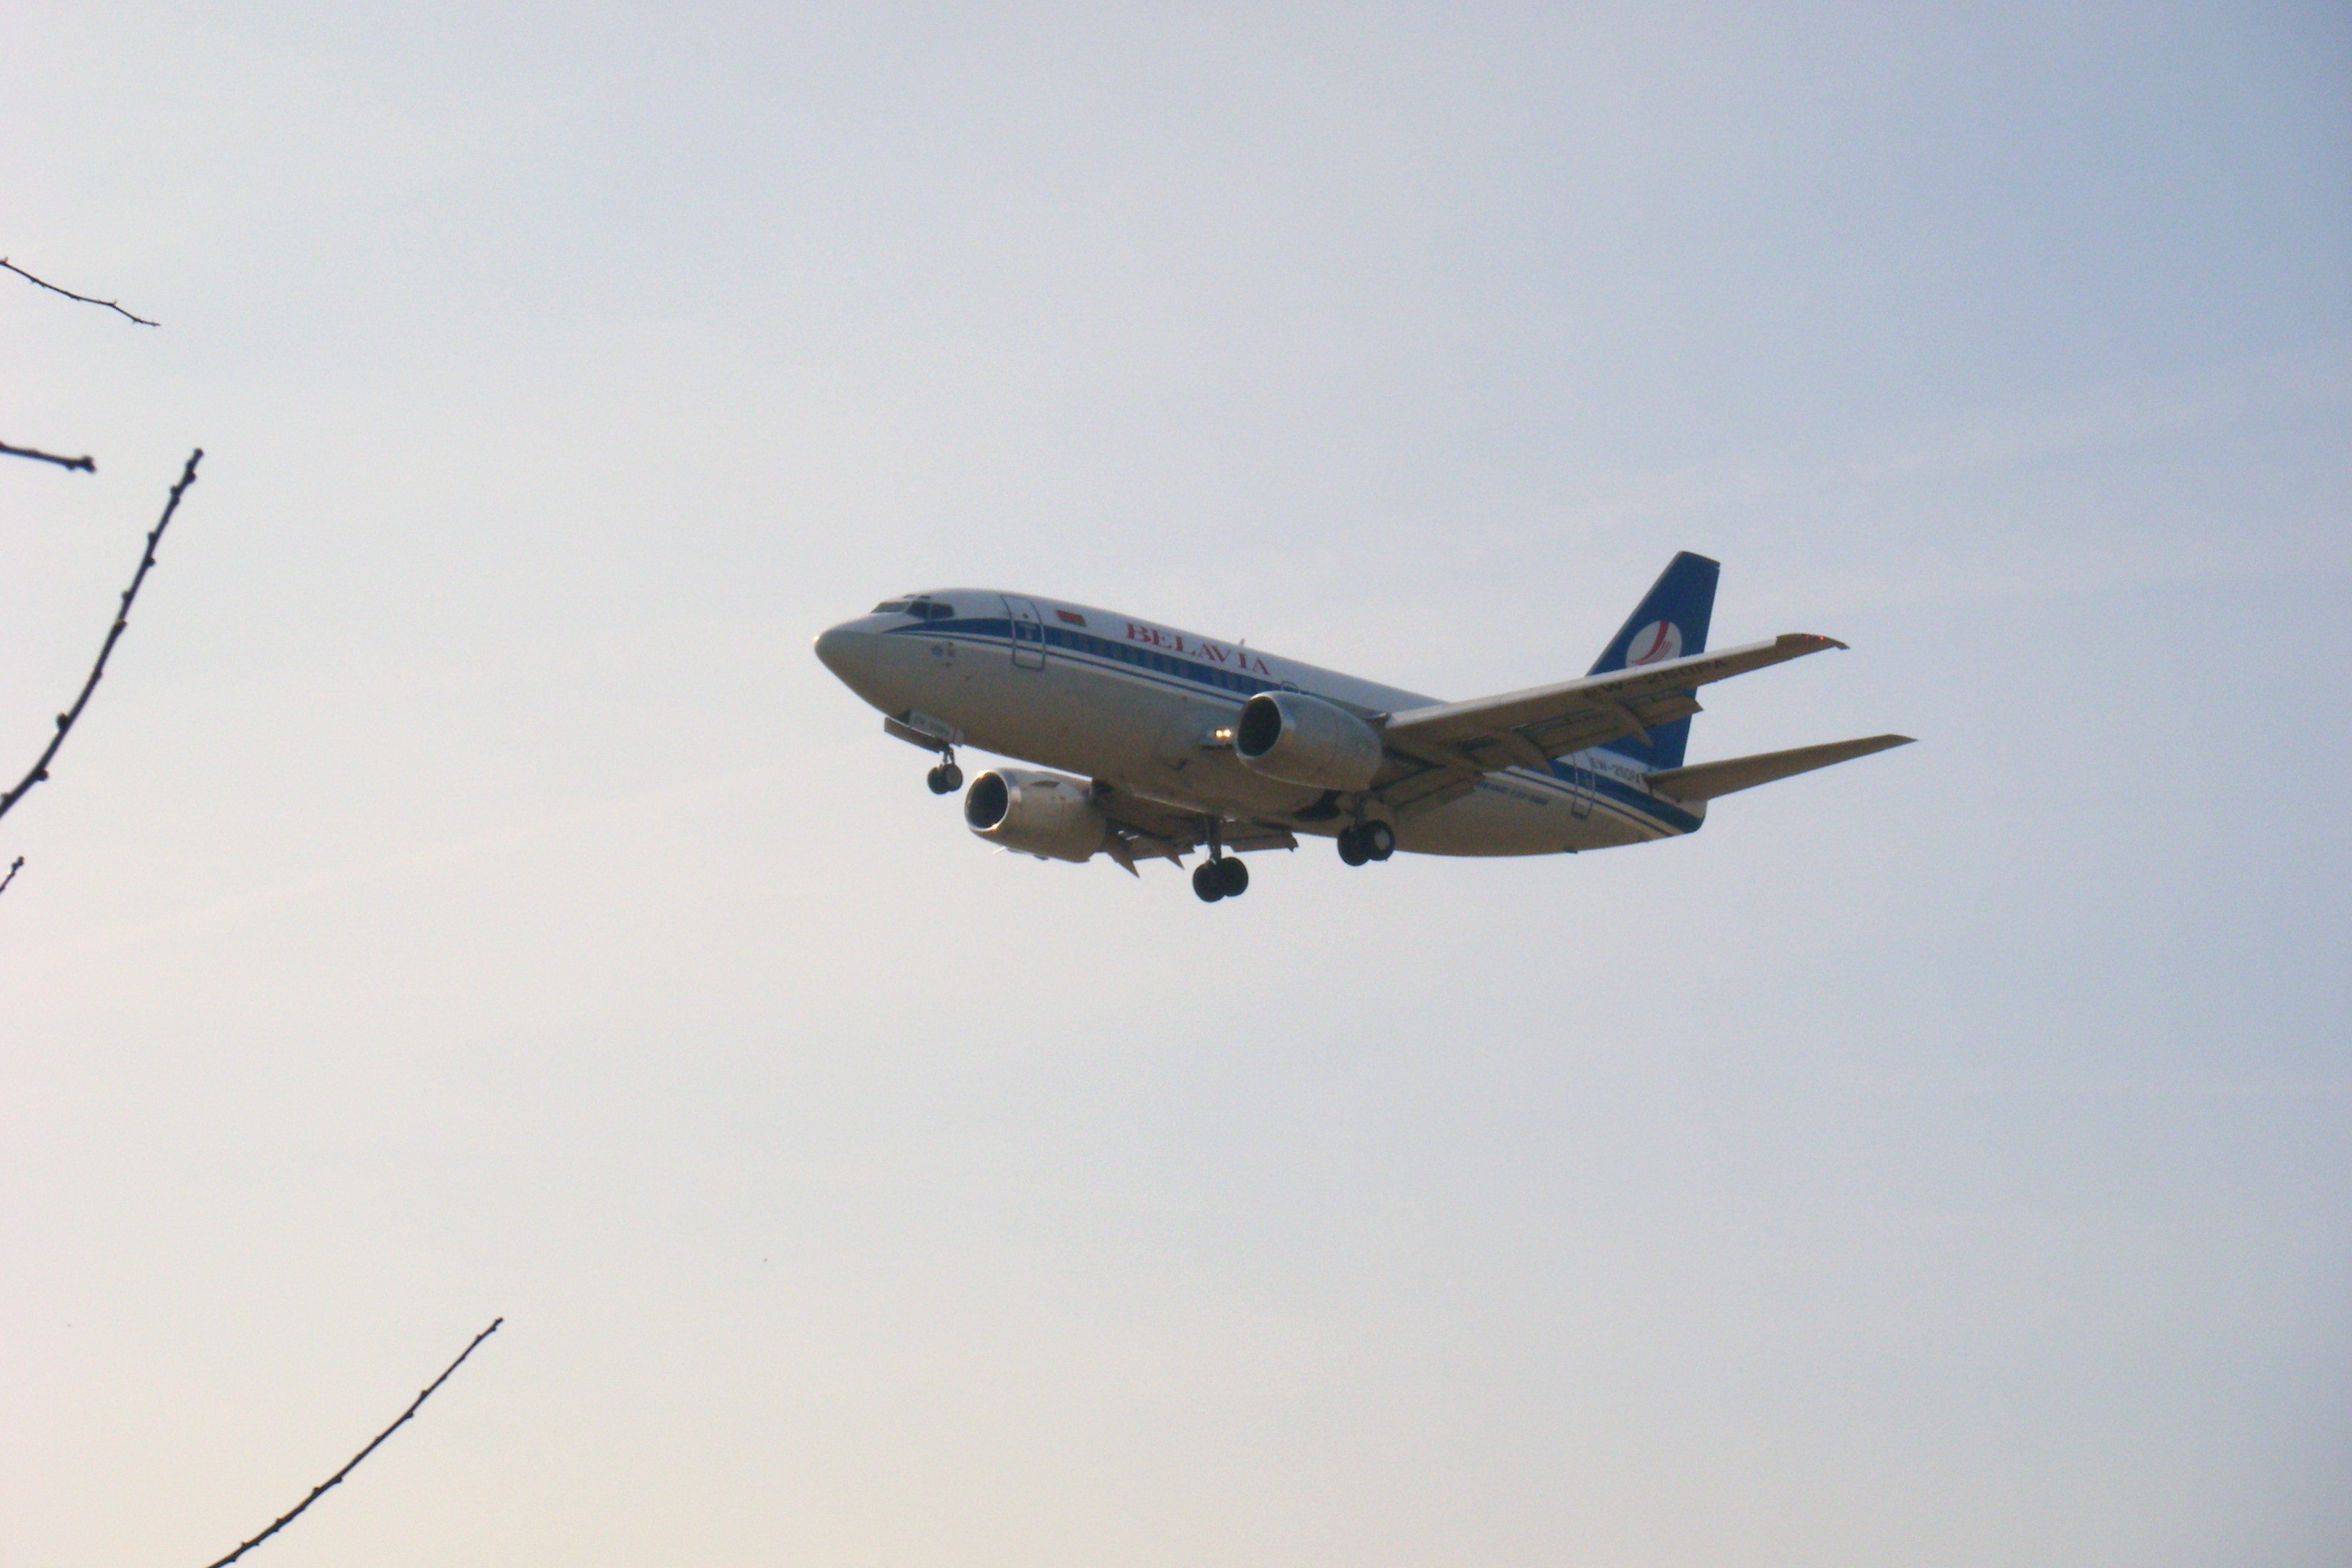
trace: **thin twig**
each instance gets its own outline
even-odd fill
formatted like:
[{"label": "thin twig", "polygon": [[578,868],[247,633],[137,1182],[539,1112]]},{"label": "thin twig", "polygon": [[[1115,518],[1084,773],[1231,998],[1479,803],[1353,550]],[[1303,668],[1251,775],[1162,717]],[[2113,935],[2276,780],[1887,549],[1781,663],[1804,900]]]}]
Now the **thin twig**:
[{"label": "thin twig", "polygon": [[32,448],[19,448],[0,441],[0,454],[48,462],[70,469],[95,472],[94,459],[86,455],[78,458],[69,458]]},{"label": "thin twig", "polygon": [[156,327],[159,323],[135,315],[112,300],[102,300],[86,297],[54,285],[16,266],[5,258],[0,258],[0,267],[16,273],[39,287],[79,302],[89,303],[113,310],[135,323]]},{"label": "thin twig", "polygon": [[127,618],[144,578],[155,563],[155,551],[186,489],[195,480],[197,466],[204,454],[200,447],[192,452],[180,479],[173,488],[156,528],[147,534],[144,553],[128,589],[121,596],[120,608],[86,682],[69,710],[57,716],[55,732],[33,769],[11,790],[0,795],[0,816],[4,816],[32,786],[48,778],[47,768],[102,677],[109,657],[127,626]]},{"label": "thin twig", "polygon": [[413,1417],[423,1403],[456,1371],[480,1343],[497,1331],[504,1320],[500,1317],[475,1337],[463,1352],[430,1384],[422,1391],[407,1409],[340,1470],[315,1489],[291,1510],[275,1521],[270,1526],[206,1568],[224,1568],[296,1519],[328,1490],[341,1482],[346,1476],[404,1424]]},{"label": "thin twig", "polygon": [[25,858],[19,855],[9,868],[5,876],[0,878],[0,893],[5,893],[7,887],[12,882],[25,862]]}]

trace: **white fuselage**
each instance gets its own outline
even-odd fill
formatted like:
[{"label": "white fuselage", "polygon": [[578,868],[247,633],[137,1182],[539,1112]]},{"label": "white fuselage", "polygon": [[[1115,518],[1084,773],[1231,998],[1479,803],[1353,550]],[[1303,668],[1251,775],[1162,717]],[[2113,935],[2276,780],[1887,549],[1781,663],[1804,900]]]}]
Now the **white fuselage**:
[{"label": "white fuselage", "polygon": [[[917,728],[949,727],[958,742],[1086,777],[1179,807],[1329,835],[1348,823],[1332,814],[1324,792],[1272,779],[1244,766],[1231,746],[1232,729],[1248,696],[1286,688],[1375,714],[1425,708],[1437,700],[1091,606],[991,590],[952,589],[926,596],[952,612],[931,619],[885,612],[846,621],[819,637],[817,653],[837,677],[876,708]],[[1444,855],[1505,856],[1576,851],[1646,841],[1696,830],[1705,809],[1654,796],[1639,763],[1599,748],[1557,761],[1549,772],[1521,767],[1486,774],[1465,796],[1392,823],[1400,849]]]}]

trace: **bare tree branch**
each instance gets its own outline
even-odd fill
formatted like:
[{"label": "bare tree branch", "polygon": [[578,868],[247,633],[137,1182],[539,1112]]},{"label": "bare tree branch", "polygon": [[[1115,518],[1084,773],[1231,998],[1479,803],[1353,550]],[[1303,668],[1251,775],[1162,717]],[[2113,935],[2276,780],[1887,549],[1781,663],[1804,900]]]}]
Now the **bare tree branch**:
[{"label": "bare tree branch", "polygon": [[0,878],[0,893],[5,893],[7,887],[12,882],[25,862],[25,858],[20,855],[14,861],[9,868],[5,876]]},{"label": "bare tree branch", "polygon": [[127,618],[144,578],[155,563],[155,551],[186,489],[194,482],[203,450],[193,450],[180,479],[173,488],[156,528],[147,535],[145,552],[127,590],[121,595],[119,610],[86,682],[69,710],[57,716],[55,733],[31,770],[14,788],[0,795],[0,816],[4,816],[34,785],[48,778],[47,768],[102,677],[109,657],[127,626]]},{"label": "bare tree branch", "polygon": [[344,1478],[403,1425],[415,1415],[423,1403],[446,1381],[481,1342],[500,1328],[502,1317],[494,1320],[431,1384],[425,1388],[406,1410],[339,1471],[312,1489],[304,1500],[257,1535],[206,1568],[224,1568],[277,1532],[308,1509],[322,1494],[342,1481]]},{"label": "bare tree branch", "polygon": [[95,472],[94,459],[86,455],[78,458],[68,458],[36,449],[16,447],[0,441],[0,454],[48,462],[70,469]]},{"label": "bare tree branch", "polygon": [[94,300],[56,286],[16,266],[5,258],[0,258],[0,267],[16,273],[39,287],[74,300],[111,309],[135,323],[156,327],[160,323],[139,317],[121,307],[117,301]]}]

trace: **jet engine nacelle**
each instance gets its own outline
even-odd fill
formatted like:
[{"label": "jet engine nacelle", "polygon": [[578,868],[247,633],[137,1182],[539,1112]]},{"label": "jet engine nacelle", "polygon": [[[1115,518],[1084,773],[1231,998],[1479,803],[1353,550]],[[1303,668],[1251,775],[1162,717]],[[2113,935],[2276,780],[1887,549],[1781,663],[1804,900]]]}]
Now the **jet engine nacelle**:
[{"label": "jet engine nacelle", "polygon": [[982,773],[969,784],[962,807],[967,825],[976,836],[1011,849],[1040,857],[1082,863],[1104,847],[1109,833],[1109,822],[1093,805],[1087,782],[1050,773],[1003,768]]},{"label": "jet engine nacelle", "polygon": [[1325,700],[1296,691],[1261,692],[1245,702],[1234,734],[1234,752],[1243,765],[1258,773],[1287,783],[1328,790],[1360,791],[1369,787],[1382,761],[1382,746],[1379,736],[1360,717]]}]

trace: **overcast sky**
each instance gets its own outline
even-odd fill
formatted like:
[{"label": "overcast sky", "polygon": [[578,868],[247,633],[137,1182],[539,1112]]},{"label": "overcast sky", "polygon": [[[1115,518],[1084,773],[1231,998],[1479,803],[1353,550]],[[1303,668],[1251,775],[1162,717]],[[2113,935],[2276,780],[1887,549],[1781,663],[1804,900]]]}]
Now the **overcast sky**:
[{"label": "overcast sky", "polygon": [[[98,457],[97,475],[0,466],[0,770],[28,765],[76,685],[187,449],[208,455],[90,714],[0,837],[27,866],[0,901],[0,1557],[14,1568],[206,1563],[299,1500],[498,1313],[508,1325],[385,1450],[252,1561],[300,1564],[1676,1565],[2341,1565],[2352,1549],[2352,26],[2336,5],[916,8],[33,4],[12,6],[0,63],[0,255],[162,321],[153,331],[0,276],[0,439]],[[1203,907],[1174,869],[1049,865],[991,852],[809,651],[815,632],[896,591],[982,582],[1086,601],[1454,698],[1575,675],[1679,548],[1723,560],[1717,640],[1826,632],[1854,649],[1713,689],[1694,760],[1899,729],[1921,744],[1722,802],[1696,837],[1576,858],[1340,865],[1325,840],[1259,860],[1249,899]]]}]

